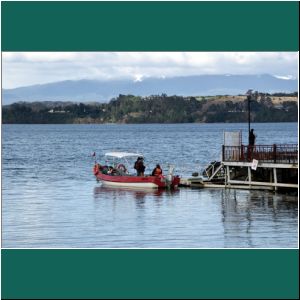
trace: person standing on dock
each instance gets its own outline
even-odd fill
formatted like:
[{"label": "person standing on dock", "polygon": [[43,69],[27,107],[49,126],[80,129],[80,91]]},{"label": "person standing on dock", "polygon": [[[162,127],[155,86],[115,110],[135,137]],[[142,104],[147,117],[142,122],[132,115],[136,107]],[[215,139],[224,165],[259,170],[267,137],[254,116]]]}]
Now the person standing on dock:
[{"label": "person standing on dock", "polygon": [[248,154],[248,160],[251,160],[252,159],[254,146],[255,145],[256,135],[254,133],[254,129],[251,129],[249,133],[249,139]]},{"label": "person standing on dock", "polygon": [[255,145],[256,135],[254,133],[254,129],[251,129],[249,133],[249,146],[253,146],[252,147]]}]

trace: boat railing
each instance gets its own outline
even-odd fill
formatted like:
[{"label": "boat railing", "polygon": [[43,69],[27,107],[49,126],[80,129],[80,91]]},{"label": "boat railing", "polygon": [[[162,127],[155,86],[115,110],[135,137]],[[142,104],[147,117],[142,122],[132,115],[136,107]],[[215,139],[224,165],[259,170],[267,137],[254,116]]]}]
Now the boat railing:
[{"label": "boat railing", "polygon": [[298,144],[274,144],[272,145],[256,145],[252,146],[248,145],[234,146],[227,146],[223,145],[222,152],[222,160],[226,162],[248,162],[254,159],[261,161],[259,162],[277,163],[281,163],[298,164]]}]

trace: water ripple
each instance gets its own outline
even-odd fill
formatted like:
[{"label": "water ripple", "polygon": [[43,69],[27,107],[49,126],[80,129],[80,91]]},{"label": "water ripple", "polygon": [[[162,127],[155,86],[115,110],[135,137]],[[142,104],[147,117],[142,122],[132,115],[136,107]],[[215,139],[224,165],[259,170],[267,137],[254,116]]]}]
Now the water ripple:
[{"label": "water ripple", "polygon": [[[277,194],[261,191],[209,189],[182,189],[175,191],[146,191],[103,187],[96,182],[92,174],[94,159],[89,155],[96,150],[98,160],[102,159],[105,152],[111,150],[135,151],[144,153],[146,160],[147,171],[149,173],[157,162],[161,163],[165,171],[169,162],[175,163],[177,173],[188,175],[195,171],[200,171],[208,163],[220,157],[223,134],[223,130],[247,130],[247,124],[154,124],[146,125],[3,125],[2,180],[2,246],[9,248],[145,248],[296,248],[298,244],[298,203],[297,196]],[[297,123],[287,123],[285,124],[253,124],[257,134],[259,143],[297,143]]]}]

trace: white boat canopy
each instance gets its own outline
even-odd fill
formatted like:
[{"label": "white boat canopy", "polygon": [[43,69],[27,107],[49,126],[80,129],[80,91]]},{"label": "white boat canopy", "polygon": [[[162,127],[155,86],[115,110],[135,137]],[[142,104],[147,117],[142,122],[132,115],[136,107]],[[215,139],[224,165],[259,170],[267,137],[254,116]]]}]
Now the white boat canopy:
[{"label": "white boat canopy", "polygon": [[108,152],[104,154],[106,155],[104,156],[115,157],[119,158],[132,157],[143,157],[143,155],[141,154],[136,153],[120,152]]}]

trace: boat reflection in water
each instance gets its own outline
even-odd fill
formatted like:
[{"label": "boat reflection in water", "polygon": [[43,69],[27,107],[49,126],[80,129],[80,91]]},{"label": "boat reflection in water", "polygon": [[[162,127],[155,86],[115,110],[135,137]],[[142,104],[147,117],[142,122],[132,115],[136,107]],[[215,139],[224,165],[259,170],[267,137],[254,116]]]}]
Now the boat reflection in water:
[{"label": "boat reflection in water", "polygon": [[94,199],[105,199],[109,198],[110,199],[117,200],[128,199],[133,198],[137,200],[144,200],[146,197],[151,198],[157,200],[163,197],[169,197],[179,192],[178,188],[174,190],[162,189],[137,189],[121,187],[110,187],[102,185],[101,186],[95,187],[94,190]]}]

